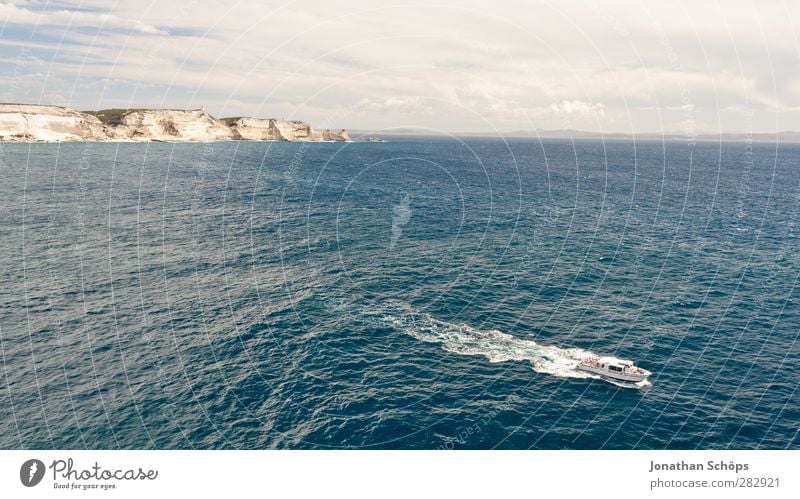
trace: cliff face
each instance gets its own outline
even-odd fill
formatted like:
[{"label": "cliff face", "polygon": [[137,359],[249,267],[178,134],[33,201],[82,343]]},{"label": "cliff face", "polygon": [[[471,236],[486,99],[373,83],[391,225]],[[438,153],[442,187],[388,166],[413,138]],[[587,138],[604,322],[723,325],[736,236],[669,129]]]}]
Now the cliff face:
[{"label": "cliff face", "polygon": [[17,104],[0,104],[0,141],[63,141],[104,140],[106,136],[105,126],[96,117],[64,107]]},{"label": "cliff face", "polygon": [[93,114],[108,126],[109,140],[120,140],[147,141],[153,140],[174,141],[205,141],[228,140],[233,138],[233,133],[225,124],[217,120],[203,110],[171,110],[161,109],[121,110],[114,109],[99,111]]},{"label": "cliff face", "polygon": [[221,121],[229,127],[233,134],[233,138],[237,140],[268,140],[272,141],[279,140],[285,140],[278,129],[274,124],[274,120],[243,117],[236,117],[234,118],[223,118]]},{"label": "cliff face", "polygon": [[307,122],[294,120],[262,119],[246,117],[233,117],[220,120],[232,130],[235,140],[265,140],[288,141],[347,141],[351,140],[346,130],[335,131],[327,130],[315,131]]},{"label": "cliff face", "polygon": [[302,121],[274,120],[275,126],[280,132],[283,140],[292,141],[313,140],[312,131],[311,126]]},{"label": "cliff face", "polygon": [[352,141],[346,129],[334,130],[325,129],[320,132],[314,132],[321,134],[322,140],[327,141]]},{"label": "cliff face", "polygon": [[112,109],[82,113],[66,107],[17,104],[0,104],[0,141],[210,141],[229,140],[278,141],[351,141],[347,131],[315,130],[306,122],[294,120],[264,119],[241,117],[218,120],[203,110],[135,109]]}]

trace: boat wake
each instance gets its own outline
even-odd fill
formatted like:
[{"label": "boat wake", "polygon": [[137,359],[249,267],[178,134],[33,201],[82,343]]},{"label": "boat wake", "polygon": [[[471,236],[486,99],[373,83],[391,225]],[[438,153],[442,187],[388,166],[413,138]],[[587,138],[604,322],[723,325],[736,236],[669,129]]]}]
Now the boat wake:
[{"label": "boat wake", "polygon": [[535,372],[566,378],[581,378],[600,379],[624,388],[643,388],[650,385],[648,381],[637,383],[626,383],[613,380],[577,369],[578,365],[583,359],[598,355],[590,351],[578,348],[564,348],[542,345],[534,341],[521,339],[497,330],[480,330],[464,324],[454,324],[436,319],[426,314],[417,314],[409,313],[398,317],[389,315],[383,317],[386,323],[421,341],[440,344],[445,351],[461,355],[482,356],[494,363],[513,361],[528,361]]}]

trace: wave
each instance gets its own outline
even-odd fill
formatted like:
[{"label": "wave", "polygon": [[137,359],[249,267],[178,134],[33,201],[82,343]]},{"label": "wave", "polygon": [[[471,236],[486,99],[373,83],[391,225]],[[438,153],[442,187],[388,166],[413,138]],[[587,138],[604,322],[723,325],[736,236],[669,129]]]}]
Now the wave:
[{"label": "wave", "polygon": [[578,364],[585,358],[600,355],[580,348],[564,348],[539,344],[532,340],[521,339],[498,330],[481,330],[465,324],[454,324],[434,318],[427,314],[408,313],[400,316],[388,315],[383,316],[386,323],[419,340],[430,343],[439,343],[445,351],[461,355],[481,356],[493,363],[512,361],[528,361],[535,372],[565,378],[582,378],[601,379],[621,387],[642,388],[649,385],[648,381],[636,384],[618,382],[577,369]]}]

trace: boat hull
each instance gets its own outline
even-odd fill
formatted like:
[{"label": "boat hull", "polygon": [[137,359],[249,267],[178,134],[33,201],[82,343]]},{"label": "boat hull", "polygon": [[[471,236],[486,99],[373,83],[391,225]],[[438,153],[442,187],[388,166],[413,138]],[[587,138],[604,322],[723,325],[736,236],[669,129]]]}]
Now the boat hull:
[{"label": "boat hull", "polygon": [[650,373],[643,374],[625,373],[612,372],[606,369],[584,365],[580,365],[577,367],[581,370],[602,376],[611,379],[634,383],[643,381],[647,379]]}]

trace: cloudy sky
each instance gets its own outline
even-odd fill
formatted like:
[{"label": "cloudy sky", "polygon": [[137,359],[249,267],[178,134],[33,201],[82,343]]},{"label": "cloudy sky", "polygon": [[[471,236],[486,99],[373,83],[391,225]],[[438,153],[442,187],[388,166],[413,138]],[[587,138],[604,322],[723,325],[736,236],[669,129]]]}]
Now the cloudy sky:
[{"label": "cloudy sky", "polygon": [[299,1],[140,0],[135,2],[89,0],[80,2],[0,0],[0,101],[60,104],[82,109],[118,107],[203,107],[217,117],[244,115],[306,119],[318,127],[369,129],[418,127],[455,132],[572,129],[608,132],[671,132],[800,130],[800,3],[795,0],[704,1],[625,1],[441,0],[437,2],[305,0]]}]

